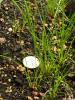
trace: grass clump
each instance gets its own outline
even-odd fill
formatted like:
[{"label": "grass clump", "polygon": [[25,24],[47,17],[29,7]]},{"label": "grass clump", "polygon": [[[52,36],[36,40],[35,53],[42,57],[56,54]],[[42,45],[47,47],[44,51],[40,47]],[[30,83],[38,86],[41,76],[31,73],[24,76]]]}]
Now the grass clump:
[{"label": "grass clump", "polygon": [[[13,3],[17,8],[21,15],[21,19],[22,19],[21,23],[19,22],[17,26],[19,26],[13,31],[18,31],[21,27],[23,31],[24,27],[25,28],[31,33],[34,45],[34,55],[38,57],[40,61],[40,65],[39,68],[35,69],[33,75],[30,75],[28,71],[25,72],[26,77],[29,83],[29,85],[31,88],[33,83],[34,84],[40,88],[40,87],[43,83],[41,82],[45,82],[48,83],[49,88],[48,89],[45,93],[44,98],[43,96],[42,100],[49,98],[51,100],[52,100],[56,99],[59,89],[63,84],[65,84],[64,87],[67,91],[67,83],[66,78],[70,72],[71,65],[70,63],[71,61],[73,65],[75,62],[72,58],[71,54],[72,44],[75,38],[74,36],[73,39],[72,38],[70,45],[68,45],[68,42],[71,35],[72,30],[74,29],[75,19],[75,14],[72,15],[71,18],[69,18],[66,16],[64,11],[65,7],[65,1],[63,0],[48,0],[47,2],[42,0],[38,1],[39,0],[34,0],[34,3],[30,2],[30,0],[23,0],[21,4],[18,3],[20,2],[16,0],[12,0]],[[37,31],[37,26],[42,29],[38,32]],[[49,19],[47,24],[47,21],[48,17],[51,17],[50,21],[49,23]],[[34,6],[34,9],[32,9],[32,6]],[[51,16],[48,15],[50,14]]]}]

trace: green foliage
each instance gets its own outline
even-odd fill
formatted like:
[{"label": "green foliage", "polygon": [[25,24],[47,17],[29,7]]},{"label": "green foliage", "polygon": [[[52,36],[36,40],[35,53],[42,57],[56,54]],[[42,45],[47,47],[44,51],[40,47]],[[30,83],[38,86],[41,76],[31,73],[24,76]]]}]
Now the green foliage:
[{"label": "green foliage", "polygon": [[3,0],[0,0],[0,4],[1,4]]},{"label": "green foliage", "polygon": [[0,0],[0,6],[1,8],[1,4],[3,0]]},{"label": "green foliage", "polygon": [[[60,85],[61,87],[62,83],[67,79],[65,78],[68,74],[70,69],[68,62],[69,60],[70,62],[70,58],[73,59],[70,56],[70,48],[71,50],[73,40],[71,41],[71,45],[66,48],[63,46],[65,46],[67,42],[71,32],[74,27],[75,21],[75,15],[74,13],[70,19],[66,17],[64,10],[64,0],[48,0],[46,7],[45,5],[46,4],[41,1],[43,0],[40,0],[40,2],[37,0],[35,0],[34,6],[35,4],[35,8],[34,12],[31,8],[31,2],[28,0],[23,0],[21,5],[19,2],[15,0],[12,0],[13,3],[17,8],[21,15],[22,23],[21,25],[20,22],[17,24],[14,23],[12,24],[16,26],[15,27],[14,31],[18,31],[22,26],[22,28],[26,27],[29,31],[31,33],[34,45],[34,54],[38,57],[40,61],[40,65],[39,68],[35,69],[33,75],[31,76],[27,70],[25,73],[26,77],[29,83],[29,85],[31,88],[33,83],[40,87],[42,81],[45,81],[45,77],[50,77],[49,80],[46,81],[49,82],[49,87],[50,87],[48,91],[47,91],[42,99],[44,100],[48,93],[50,100],[54,100],[56,98],[59,87]],[[46,26],[46,19],[49,13],[53,16],[52,30],[51,31],[50,27]],[[40,22],[42,27],[42,31],[39,34],[39,38],[36,34],[37,16],[39,17]],[[61,13],[61,24],[59,29],[58,25],[58,20],[60,16]],[[48,11],[46,12],[45,13],[45,8]]]},{"label": "green foliage", "polygon": [[48,0],[47,3],[48,1],[47,8],[48,12],[53,15],[54,14],[59,0],[54,1],[56,0]]}]

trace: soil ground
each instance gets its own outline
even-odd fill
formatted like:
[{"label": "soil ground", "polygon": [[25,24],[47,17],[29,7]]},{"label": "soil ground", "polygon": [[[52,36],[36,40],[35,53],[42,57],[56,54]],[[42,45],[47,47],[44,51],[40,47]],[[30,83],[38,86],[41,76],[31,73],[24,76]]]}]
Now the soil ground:
[{"label": "soil ground", "polygon": [[[26,79],[21,70],[17,68],[18,66],[11,58],[14,58],[15,60],[16,62],[16,60],[21,63],[23,58],[23,55],[25,55],[25,56],[29,54],[29,55],[33,55],[33,45],[31,36],[27,30],[26,29],[22,32],[18,32],[14,33],[12,30],[12,25],[14,18],[14,14],[16,13],[18,19],[19,17],[17,10],[15,9],[10,1],[11,0],[4,0],[4,1],[0,9],[0,52],[1,56],[3,54],[8,57],[10,58],[7,58],[0,57],[0,100],[40,100],[40,95],[38,98],[35,94],[34,96],[33,90],[34,92],[33,88],[29,88],[28,85],[28,83]],[[75,82],[74,78],[72,79],[71,79],[73,83],[74,89],[75,87]],[[47,88],[48,87],[44,87],[47,85],[43,86],[44,91],[41,92],[45,92]],[[74,93],[75,95],[75,90]]]}]

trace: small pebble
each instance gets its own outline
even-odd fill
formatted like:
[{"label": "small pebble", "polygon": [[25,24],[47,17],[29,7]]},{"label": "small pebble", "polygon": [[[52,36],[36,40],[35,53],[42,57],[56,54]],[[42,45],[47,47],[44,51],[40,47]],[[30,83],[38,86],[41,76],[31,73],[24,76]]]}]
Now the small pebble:
[{"label": "small pebble", "polygon": [[52,48],[53,52],[56,53],[57,49],[57,47],[55,46],[53,47]]},{"label": "small pebble", "polygon": [[26,97],[29,99],[27,100],[32,100],[34,99],[30,96]]},{"label": "small pebble", "polygon": [[8,10],[10,8],[6,7],[5,6],[5,10]]},{"label": "small pebble", "polygon": [[53,36],[52,39],[53,40],[57,40],[57,36]]},{"label": "small pebble", "polygon": [[11,82],[11,79],[8,79],[8,82]]},{"label": "small pebble", "polygon": [[35,96],[34,95],[34,100],[39,100],[39,97]]},{"label": "small pebble", "polygon": [[17,70],[21,71],[19,72],[24,72],[25,71],[25,67],[22,67],[20,64],[17,68]]},{"label": "small pebble", "polygon": [[14,93],[15,97],[18,93],[16,92]]},{"label": "small pebble", "polygon": [[11,69],[14,70],[15,70],[15,69],[14,65],[10,65]]},{"label": "small pebble", "polygon": [[2,82],[3,85],[7,85],[7,83],[5,81],[4,83]]},{"label": "small pebble", "polygon": [[35,96],[38,96],[39,93],[35,91],[34,91],[31,93]]},{"label": "small pebble", "polygon": [[12,88],[10,85],[9,88],[8,86],[5,92],[7,93],[11,93],[12,91],[11,87]]},{"label": "small pebble", "polygon": [[7,77],[7,74],[3,75],[6,77]]},{"label": "small pebble", "polygon": [[24,41],[22,40],[21,39],[20,45],[24,45]]},{"label": "small pebble", "polygon": [[9,32],[6,32],[6,34],[9,34]]},{"label": "small pebble", "polygon": [[14,79],[16,76],[17,75],[13,75]]},{"label": "small pebble", "polygon": [[43,24],[46,26],[44,27],[48,27],[48,24],[47,23]]},{"label": "small pebble", "polygon": [[3,68],[0,68],[0,70],[3,70]]},{"label": "small pebble", "polygon": [[50,25],[51,28],[53,26],[51,22]]},{"label": "small pebble", "polygon": [[3,22],[4,22],[4,19],[2,18],[0,18],[0,21]]},{"label": "small pebble", "polygon": [[33,84],[32,87],[33,90],[37,90],[37,88],[35,84]]},{"label": "small pebble", "polygon": [[1,97],[0,95],[0,100],[5,100]]},{"label": "small pebble", "polygon": [[6,42],[6,38],[4,37],[0,37],[0,44],[2,44]]},{"label": "small pebble", "polygon": [[65,45],[64,44],[63,49],[66,49],[68,47]]},{"label": "small pebble", "polygon": [[12,28],[11,27],[7,29],[9,30],[7,31],[12,32]]},{"label": "small pebble", "polygon": [[4,74],[1,74],[1,77],[4,77]]}]

